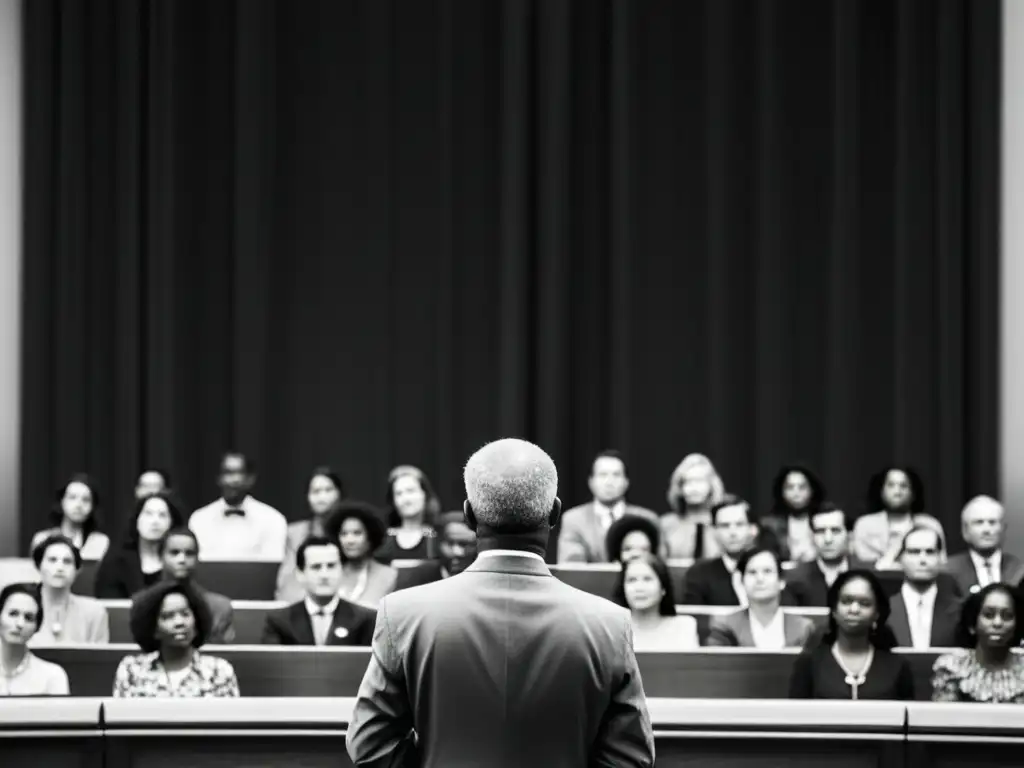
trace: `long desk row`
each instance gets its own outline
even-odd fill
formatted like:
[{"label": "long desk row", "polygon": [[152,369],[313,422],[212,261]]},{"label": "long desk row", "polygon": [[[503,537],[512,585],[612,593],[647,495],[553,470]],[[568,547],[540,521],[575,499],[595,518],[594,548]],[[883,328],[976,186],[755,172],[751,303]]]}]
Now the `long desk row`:
[{"label": "long desk row", "polygon": [[[645,690],[648,696],[673,698],[758,699],[787,698],[791,671],[797,655],[797,650],[770,652],[741,648],[707,648],[689,652],[639,652],[637,656]],[[234,666],[243,697],[340,697],[356,695],[369,659],[369,648],[242,646],[208,646],[204,651],[227,659]],[[136,645],[120,644],[99,646],[52,646],[35,648],[34,652],[40,657],[60,664],[68,672],[72,696],[110,696],[117,665],[124,656],[140,652]],[[919,699],[930,699],[930,673],[939,650],[917,651],[902,651],[910,660]]]},{"label": "long desk row", "polygon": [[[747,768],[819,768],[824,765],[842,768],[990,768],[1020,765],[1024,739],[1018,708],[1006,706],[883,702],[706,701],[651,698],[649,704],[655,734],[658,768],[743,765]],[[5,765],[56,768],[214,767],[300,765],[306,768],[352,765],[345,752],[344,738],[354,702],[352,698],[259,700],[122,700],[92,699],[0,701],[0,748]]]},{"label": "long desk row", "polygon": [[[198,564],[196,578],[202,584],[215,591],[237,600],[270,600],[274,595],[279,565],[272,562],[225,562],[203,561]],[[551,571],[559,578],[569,584],[589,593],[606,597],[611,596],[619,570],[618,564],[582,564],[578,565],[551,565]],[[38,576],[31,560],[20,558],[0,558],[0,587],[14,581],[36,580]],[[85,562],[73,589],[78,594],[93,596],[96,562]],[[680,601],[684,593],[686,572],[693,562],[685,560],[668,562],[675,592]],[[900,571],[883,571],[878,573],[889,594],[896,594],[903,578]],[[398,588],[403,586],[403,572],[409,573],[408,567],[418,561],[395,561],[399,569]]]},{"label": "long desk row", "polygon": [[[286,603],[271,601],[249,601],[233,600],[233,626],[235,630],[234,644],[257,644],[261,642],[262,631],[267,613],[285,606]],[[127,600],[102,600],[102,604],[106,607],[109,617],[110,641],[114,643],[129,643],[133,642],[129,627],[129,614],[131,602]],[[702,638],[705,634],[712,616],[725,615],[740,610],[735,606],[691,606],[681,605],[676,607],[679,614],[694,616],[702,630]],[[786,613],[807,617],[819,625],[827,620],[827,610],[823,608],[784,608]]]}]

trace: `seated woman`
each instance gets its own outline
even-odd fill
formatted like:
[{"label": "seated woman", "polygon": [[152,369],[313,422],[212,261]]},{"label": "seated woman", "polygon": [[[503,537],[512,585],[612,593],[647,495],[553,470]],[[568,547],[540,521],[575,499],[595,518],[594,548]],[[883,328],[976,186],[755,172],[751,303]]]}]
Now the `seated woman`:
[{"label": "seated woman", "polygon": [[770,532],[777,543],[778,552],[782,561],[809,562],[816,560],[817,553],[812,536],[810,517],[826,498],[825,488],[819,478],[807,467],[800,465],[788,465],[782,467],[774,479],[772,488],[773,506],[770,512],[761,518],[759,525],[762,533]]},{"label": "seated woman", "polygon": [[302,519],[288,524],[285,554],[278,572],[275,599],[290,603],[303,599],[306,591],[298,578],[296,566],[296,554],[298,549],[307,538],[324,535],[324,523],[326,515],[339,500],[344,497],[344,487],[340,476],[329,467],[323,466],[314,469],[306,486],[307,515]]},{"label": "seated woman", "polygon": [[748,608],[725,616],[717,616],[712,619],[706,646],[721,646],[753,647],[765,650],[779,650],[786,647],[802,647],[813,633],[814,625],[810,619],[784,613],[780,603],[785,584],[782,578],[779,556],[772,548],[756,546],[739,557],[736,570],[741,575],[743,587],[748,601]]},{"label": "seated woman", "polygon": [[82,564],[82,559],[78,550],[70,539],[57,533],[46,538],[33,551],[33,560],[40,574],[41,584],[41,602],[46,619],[32,640],[32,645],[48,645],[65,643],[84,644],[103,644],[109,642],[109,620],[106,608],[97,599],[72,594],[71,590]]},{"label": "seated woman", "polygon": [[673,588],[668,570],[663,561],[649,553],[624,563],[612,596],[613,601],[630,609],[635,651],[672,651],[698,649],[699,645],[697,621],[692,617],[677,615]]},{"label": "seated woman", "polygon": [[686,456],[672,473],[667,494],[670,510],[660,517],[661,537],[664,544],[664,554],[667,559],[713,559],[721,556],[721,549],[713,533],[711,509],[725,497],[725,489],[723,481],[709,458],[702,454],[693,453]]},{"label": "seated woman", "polygon": [[123,658],[116,671],[113,689],[114,697],[137,698],[170,698],[239,697],[238,681],[231,664],[224,659],[200,653],[209,632],[211,621],[208,605],[188,582],[164,581],[136,596],[130,611],[130,629],[133,637],[144,653]]},{"label": "seated woman", "polygon": [[384,596],[394,591],[397,583],[397,574],[396,570],[375,560],[372,555],[384,540],[385,530],[377,510],[368,504],[352,500],[343,500],[336,505],[325,523],[326,538],[338,542],[341,548],[342,576],[339,595],[346,600],[374,608]]},{"label": "seated woman", "polygon": [[40,594],[37,585],[17,583],[4,587],[0,594],[0,696],[24,696],[69,695],[69,684],[67,674],[59,665],[40,659],[29,651],[28,642],[42,624],[44,615]]},{"label": "seated woman", "polygon": [[1024,657],[1010,649],[1019,646],[1024,635],[1024,599],[1018,589],[1002,583],[993,583],[970,595],[964,603],[958,628],[958,641],[962,648],[937,658],[933,666],[932,683],[932,701],[1001,703],[1024,703]]},{"label": "seated woman", "polygon": [[160,468],[150,467],[141,471],[137,479],[134,490],[134,494],[136,501],[161,492],[170,492],[172,485],[172,480],[169,472]]},{"label": "seated woman", "polygon": [[943,543],[942,551],[945,551],[945,535],[941,523],[933,516],[925,513],[924,485],[918,474],[910,467],[888,467],[877,473],[870,479],[867,497],[868,510],[878,510],[859,517],[854,526],[851,539],[851,553],[858,559],[872,564],[876,570],[899,570],[898,560],[904,537],[914,527],[927,527],[937,531]]},{"label": "seated woman", "polygon": [[605,541],[609,562],[630,562],[642,556],[660,552],[660,533],[657,524],[647,518],[637,515],[625,515],[609,526]]},{"label": "seated woman", "polygon": [[70,539],[79,550],[83,560],[98,561],[103,558],[110,544],[109,536],[99,531],[99,497],[94,483],[88,474],[75,473],[65,485],[56,492],[55,500],[50,512],[50,521],[52,526],[36,533],[31,541],[30,552],[34,550],[43,540],[54,534],[61,534]]},{"label": "seated woman", "polygon": [[432,559],[439,556],[434,526],[441,509],[440,501],[426,475],[417,466],[401,465],[392,470],[388,477],[387,536],[382,546],[375,552],[374,557],[380,562],[389,564],[396,559]]},{"label": "seated woman", "polygon": [[96,576],[95,596],[102,599],[127,599],[144,588],[155,584],[162,577],[163,563],[160,553],[160,542],[170,529],[184,526],[184,515],[178,503],[167,492],[159,492],[137,500],[134,513],[120,545],[110,550],[99,565]]},{"label": "seated woman", "polygon": [[879,578],[867,570],[850,570],[837,577],[828,592],[827,602],[829,610],[828,628],[818,641],[813,637],[795,663],[790,682],[790,698],[904,700],[914,700],[914,684],[912,672],[906,658],[891,653],[896,640],[886,623],[890,612],[889,601]]}]

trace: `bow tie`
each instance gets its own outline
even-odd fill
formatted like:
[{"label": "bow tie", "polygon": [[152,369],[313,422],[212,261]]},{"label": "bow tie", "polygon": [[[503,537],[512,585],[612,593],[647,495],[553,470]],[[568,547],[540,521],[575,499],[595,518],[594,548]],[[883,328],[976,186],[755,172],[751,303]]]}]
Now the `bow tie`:
[{"label": "bow tie", "polygon": [[226,508],[224,512],[225,517],[235,516],[244,517],[245,513],[244,509],[238,508]]}]

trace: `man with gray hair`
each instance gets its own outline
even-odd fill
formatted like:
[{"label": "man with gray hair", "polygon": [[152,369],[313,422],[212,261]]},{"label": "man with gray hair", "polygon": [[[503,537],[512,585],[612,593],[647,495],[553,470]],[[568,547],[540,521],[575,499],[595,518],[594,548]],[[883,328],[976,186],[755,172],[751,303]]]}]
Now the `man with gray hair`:
[{"label": "man with gray hair", "polygon": [[478,535],[478,559],[462,573],[440,581],[392,593],[379,603],[370,662],[361,684],[347,736],[347,751],[356,766],[486,766],[495,768],[603,766],[621,768],[654,766],[653,732],[634,651],[628,612],[607,600],[579,591],[554,578],[542,558],[561,511],[554,463],[542,449],[524,440],[506,439],[487,444],[470,458],[465,469],[465,521]]}]

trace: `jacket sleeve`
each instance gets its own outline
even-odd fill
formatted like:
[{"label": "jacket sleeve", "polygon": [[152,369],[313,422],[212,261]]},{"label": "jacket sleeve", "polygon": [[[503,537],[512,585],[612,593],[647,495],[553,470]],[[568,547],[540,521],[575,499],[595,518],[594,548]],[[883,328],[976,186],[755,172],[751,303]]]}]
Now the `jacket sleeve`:
[{"label": "jacket sleeve", "polygon": [[118,551],[109,550],[100,562],[96,572],[94,589],[96,597],[100,599],[124,599],[130,597],[130,593],[123,581],[122,574],[127,565]]},{"label": "jacket sleeve", "polygon": [[716,616],[711,619],[709,634],[705,643],[706,646],[733,647],[739,646],[739,643],[734,632],[723,617]]},{"label": "jacket sleeve", "polygon": [[346,736],[346,747],[353,764],[358,768],[384,768],[419,764],[416,754],[416,737],[400,652],[396,647],[389,623],[386,597],[379,605],[371,646],[372,651],[368,666],[359,689]]},{"label": "jacket sleeve", "polygon": [[588,562],[585,542],[580,529],[570,520],[563,520],[559,533],[557,544],[557,563],[584,563]]},{"label": "jacket sleeve", "polygon": [[284,645],[288,644],[276,623],[274,614],[267,614],[265,619],[261,636],[261,644],[276,645]]},{"label": "jacket sleeve", "polygon": [[92,620],[89,635],[89,642],[99,644],[108,644],[110,640],[109,623],[109,615],[105,606],[100,605]]},{"label": "jacket sleeve", "polygon": [[624,653],[624,663],[612,694],[611,700],[602,720],[589,763],[591,767],[608,768],[653,768],[655,759],[654,735],[639,669],[634,651],[632,628],[626,616],[622,634]]},{"label": "jacket sleeve", "polygon": [[796,659],[791,674],[789,686],[789,699],[807,699],[814,698],[813,693],[814,658],[811,652],[801,652]]}]

